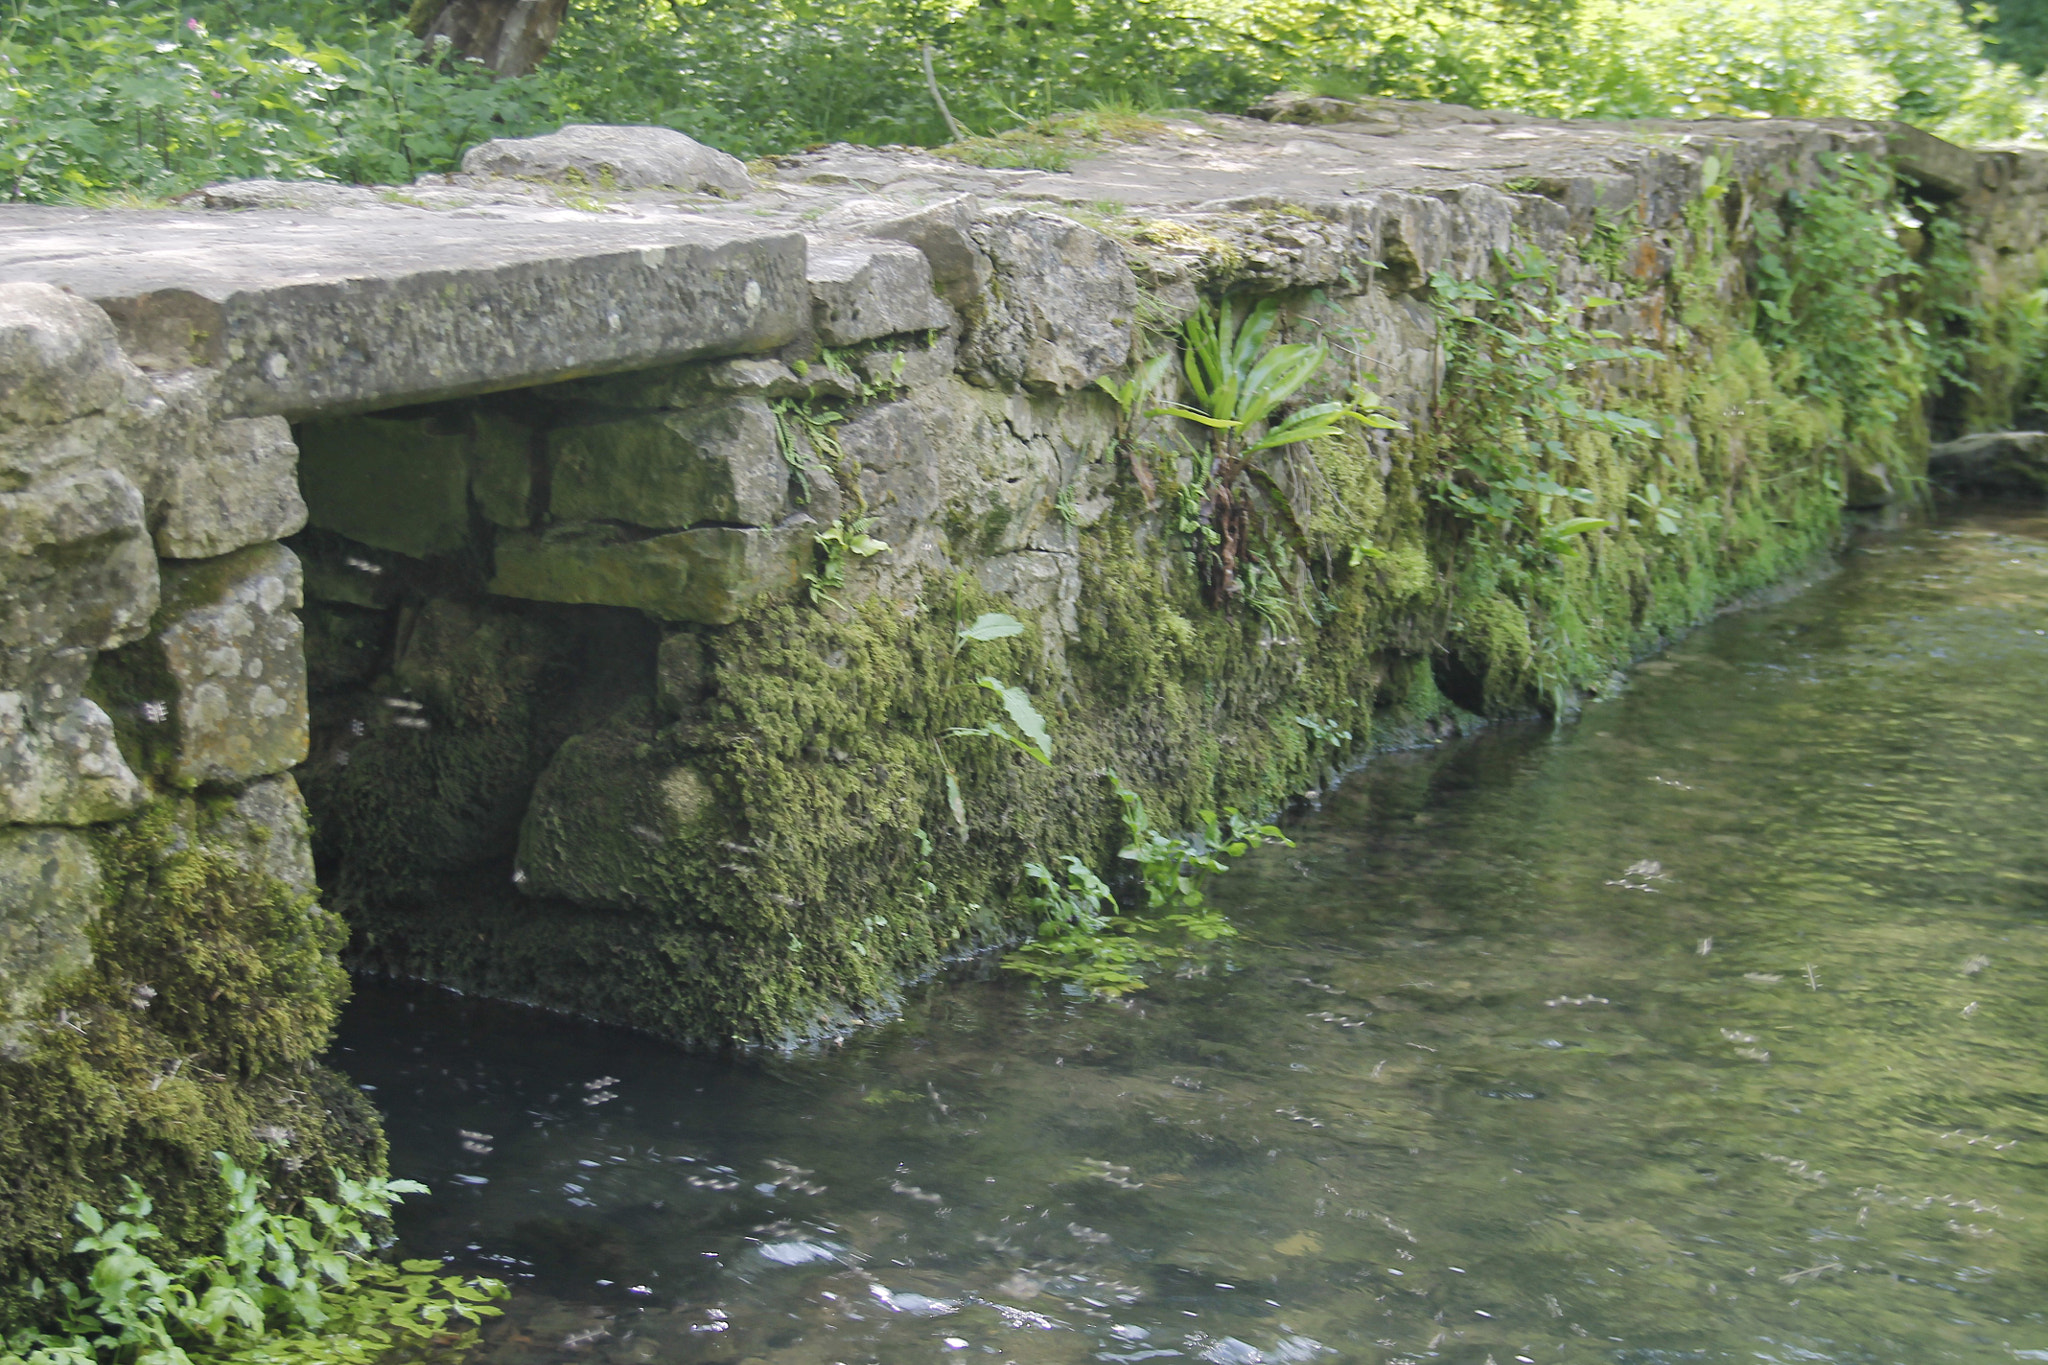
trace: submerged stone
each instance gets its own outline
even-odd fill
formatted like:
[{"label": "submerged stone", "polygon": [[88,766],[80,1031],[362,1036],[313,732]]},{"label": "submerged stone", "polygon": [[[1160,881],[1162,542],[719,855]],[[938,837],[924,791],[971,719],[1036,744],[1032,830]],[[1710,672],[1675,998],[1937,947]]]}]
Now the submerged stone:
[{"label": "submerged stone", "polygon": [[2048,432],[2018,431],[1976,434],[1933,446],[1928,463],[1928,479],[1958,492],[1997,496],[2048,497]]}]

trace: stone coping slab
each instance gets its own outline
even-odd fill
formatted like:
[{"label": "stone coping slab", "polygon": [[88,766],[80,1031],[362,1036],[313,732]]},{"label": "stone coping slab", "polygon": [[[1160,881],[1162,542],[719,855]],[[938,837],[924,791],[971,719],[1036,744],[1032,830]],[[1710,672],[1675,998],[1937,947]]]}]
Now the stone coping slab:
[{"label": "stone coping slab", "polygon": [[99,211],[0,206],[0,280],[49,282],[91,299],[113,316],[128,355],[149,369],[215,366],[223,372],[223,408],[234,415],[305,415],[387,407],[706,356],[763,351],[790,341],[809,324],[805,238],[789,230],[751,230],[677,214],[629,219],[546,209],[484,218],[393,207],[383,212],[256,211]]},{"label": "stone coping slab", "polygon": [[[989,265],[969,228],[992,210],[1042,205],[1128,235],[1144,219],[1203,230],[1223,219],[1318,217],[1352,233],[1384,204],[1406,213],[1417,195],[1453,200],[1475,187],[1557,200],[1581,228],[1654,182],[1693,178],[1709,151],[1760,166],[1845,150],[1885,157],[1935,198],[2048,190],[2048,157],[2037,151],[1959,149],[1903,125],[1847,120],[1562,121],[1418,102],[1332,99],[1278,94],[1245,117],[1181,112],[1124,120],[1103,131],[1057,132],[1067,169],[1015,169],[974,163],[1025,149],[996,138],[950,149],[832,146],[756,163],[750,188],[725,199],[675,189],[590,187],[499,175],[428,175],[404,189],[256,180],[212,187],[182,208],[139,212],[0,206],[0,279],[51,282],[96,301],[114,317],[126,351],[147,369],[213,366],[223,372],[223,415],[302,417],[364,411],[703,357],[760,354],[815,332],[831,343],[833,261],[850,250],[878,259],[876,237],[914,244],[929,260],[932,285],[956,305],[971,301]],[[944,315],[917,284],[918,315],[883,327],[943,325]],[[865,306],[899,290],[869,282]]]}]

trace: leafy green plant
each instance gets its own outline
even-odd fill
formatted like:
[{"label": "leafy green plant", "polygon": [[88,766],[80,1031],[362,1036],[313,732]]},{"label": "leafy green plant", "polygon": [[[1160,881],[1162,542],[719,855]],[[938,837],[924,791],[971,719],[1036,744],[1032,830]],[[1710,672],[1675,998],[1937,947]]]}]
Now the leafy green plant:
[{"label": "leafy green plant", "polygon": [[1576,300],[1557,296],[1554,264],[1530,248],[1500,262],[1504,286],[1435,273],[1430,284],[1450,354],[1452,374],[1439,405],[1439,422],[1457,432],[1458,450],[1435,490],[1437,500],[1522,555],[1515,577],[1541,568],[1544,558],[1574,556],[1583,538],[1612,525],[1612,520],[1575,510],[1598,502],[1591,488],[1564,483],[1553,470],[1576,463],[1568,433],[1597,432],[1618,443],[1641,446],[1661,437],[1656,424],[1598,400],[1605,368],[1630,361],[1658,362],[1662,355],[1584,320],[1587,313],[1617,302],[1597,295]]},{"label": "leafy green plant", "polygon": [[947,731],[948,737],[987,737],[1005,743],[1048,768],[1052,766],[1052,741],[1043,716],[1039,713],[1025,689],[1009,685],[994,677],[984,676],[978,679],[978,686],[993,693],[1019,733],[1013,733],[999,722],[993,721],[978,727],[954,727]]},{"label": "leafy green plant", "polygon": [[1256,483],[1276,508],[1293,517],[1284,494],[1256,458],[1264,452],[1329,436],[1347,419],[1372,427],[1398,429],[1401,424],[1376,408],[1361,409],[1335,400],[1313,403],[1282,414],[1282,406],[1322,371],[1331,354],[1325,342],[1267,344],[1281,317],[1278,303],[1269,297],[1242,311],[1227,302],[1199,306],[1183,327],[1182,368],[1192,402],[1169,402],[1152,412],[1196,423],[1209,431],[1208,459],[1202,476],[1197,519],[1206,532],[1196,540],[1198,564],[1211,605],[1222,605],[1241,594],[1240,567],[1246,565],[1254,518],[1246,482]]},{"label": "leafy green plant", "polygon": [[808,502],[811,496],[810,475],[819,472],[830,473],[843,463],[844,456],[833,427],[844,420],[844,415],[836,410],[821,408],[808,399],[783,398],[770,403],[779,449],[798,483],[798,502]]},{"label": "leafy green plant", "polygon": [[[1651,521],[1658,533],[1666,537],[1677,535],[1683,528],[1685,521],[1685,510],[1676,500],[1667,496],[1657,483],[1649,482],[1643,489],[1629,493],[1629,501],[1636,504]],[[1631,525],[1641,524],[1638,520],[1631,518]]]},{"label": "leafy green plant", "polygon": [[[1026,872],[1039,889],[1030,902],[1043,916],[1036,937],[1005,955],[1003,967],[1041,980],[1069,982],[1098,995],[1114,997],[1144,988],[1143,965],[1189,955],[1191,944],[1210,943],[1238,935],[1225,916],[1207,907],[1204,888],[1209,876],[1229,870],[1224,857],[1236,858],[1265,842],[1293,845],[1276,826],[1247,818],[1234,809],[1200,812],[1201,827],[1187,835],[1168,835],[1154,827],[1142,798],[1111,771],[1107,775],[1120,802],[1129,840],[1118,856],[1134,866],[1145,908],[1123,908],[1109,885],[1080,857],[1065,856],[1063,877],[1040,863],[1027,863]],[[1162,936],[1177,933],[1178,943]]]},{"label": "leafy green plant", "polygon": [[955,654],[961,652],[969,643],[984,642],[1021,635],[1025,628],[1022,622],[1007,613],[982,613],[970,625],[958,628],[956,634]]},{"label": "leafy green plant", "polygon": [[1298,715],[1293,718],[1295,723],[1316,739],[1328,743],[1332,749],[1340,749],[1353,739],[1353,732],[1347,728],[1343,728],[1338,721],[1309,715]]},{"label": "leafy green plant", "polygon": [[217,1251],[164,1264],[146,1245],[162,1239],[149,1197],[131,1179],[128,1196],[111,1221],[92,1205],[80,1201],[72,1215],[85,1233],[71,1249],[85,1264],[81,1279],[31,1283],[31,1297],[48,1305],[49,1321],[6,1338],[0,1361],[10,1365],[191,1365],[194,1361],[297,1362],[372,1365],[400,1346],[456,1351],[472,1343],[478,1323],[501,1312],[492,1302],[506,1293],[497,1281],[444,1275],[439,1261],[407,1260],[394,1265],[376,1258],[368,1225],[384,1223],[405,1194],[427,1192],[414,1181],[375,1179],[357,1182],[337,1171],[335,1200],[306,1199],[304,1215],[272,1211],[261,1202],[267,1182],[216,1152],[229,1215]]},{"label": "leafy green plant", "polygon": [[815,572],[806,572],[803,576],[813,603],[840,605],[831,593],[845,586],[849,563],[856,558],[866,559],[885,553],[892,547],[870,535],[875,518],[863,517],[851,519],[841,517],[813,537],[819,556],[819,565]]}]

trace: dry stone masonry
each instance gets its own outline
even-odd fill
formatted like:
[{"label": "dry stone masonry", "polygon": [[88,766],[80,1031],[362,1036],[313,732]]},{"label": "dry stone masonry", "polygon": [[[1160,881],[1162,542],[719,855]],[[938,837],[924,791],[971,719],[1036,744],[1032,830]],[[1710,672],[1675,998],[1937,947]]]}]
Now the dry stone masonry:
[{"label": "dry stone masonry", "polygon": [[[903,981],[1013,932],[1022,862],[1114,853],[1113,768],[1171,822],[1223,804],[1271,808],[1374,746],[1580,699],[1638,651],[1832,547],[1845,509],[1910,502],[1929,438],[2009,423],[2014,379],[1982,345],[1973,397],[1933,393],[1882,442],[1852,440],[1857,414],[1794,394],[1752,328],[1759,223],[1784,220],[1850,156],[1888,167],[1929,226],[1907,246],[1961,260],[1979,326],[2041,280],[2048,158],[1953,148],[1907,129],[1854,123],[1568,124],[1442,106],[1278,96],[1246,119],[1188,115],[926,151],[836,147],[748,167],[667,130],[582,127],[473,149],[459,174],[395,188],[245,181],[163,212],[0,207],[0,1279],[48,1262],[64,1239],[63,1210],[133,1172],[167,1196],[218,1146],[286,1172],[382,1161],[372,1118],[316,1057],[342,989],[335,956],[347,918],[354,961],[697,1040],[797,1042],[888,1011]],[[1655,421],[1646,445],[1574,435],[1565,476],[1613,523],[1574,554],[1503,549],[1513,529],[1457,518],[1444,474],[1473,450],[1447,375],[1446,280],[1562,299],[1657,358],[1595,378]],[[1374,392],[1407,429],[1276,456],[1257,492],[1272,537],[1240,601],[1206,602],[1195,571],[1199,433],[1103,392],[1220,296],[1282,299],[1294,339],[1323,338],[1334,357],[1313,398]],[[982,673],[1027,686],[1052,720],[1061,762],[1049,771],[946,733],[988,719]],[[1997,482],[2031,444],[1948,446],[1962,481]],[[1017,616],[1025,635],[967,649],[955,628],[985,609]],[[1647,484],[1692,490],[1676,531],[1640,516]]]}]

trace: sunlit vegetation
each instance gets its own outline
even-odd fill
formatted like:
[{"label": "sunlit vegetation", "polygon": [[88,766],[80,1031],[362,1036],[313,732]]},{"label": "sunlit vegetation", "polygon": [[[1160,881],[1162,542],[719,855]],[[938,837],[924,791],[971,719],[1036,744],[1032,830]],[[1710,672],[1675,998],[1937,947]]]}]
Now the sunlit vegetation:
[{"label": "sunlit vegetation", "polygon": [[1182,108],[1234,111],[1284,85],[1330,94],[1383,94],[1584,117],[1805,114],[1904,119],[1965,141],[2048,135],[2040,72],[2048,35],[2033,15],[1931,0],[1099,0],[575,0],[555,48],[534,74],[505,79],[412,35],[401,8],[250,0],[18,0],[0,24],[0,194],[12,200],[108,202],[174,194],[223,177],[275,175],[387,184],[453,166],[464,148],[487,136],[543,131],[566,121],[661,123],[748,158],[830,141],[938,145],[954,138],[930,90],[924,57],[961,133],[983,139],[1065,111]]}]

